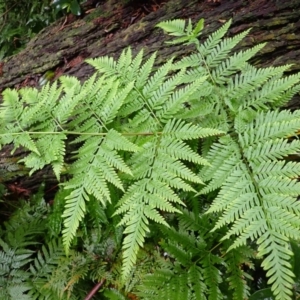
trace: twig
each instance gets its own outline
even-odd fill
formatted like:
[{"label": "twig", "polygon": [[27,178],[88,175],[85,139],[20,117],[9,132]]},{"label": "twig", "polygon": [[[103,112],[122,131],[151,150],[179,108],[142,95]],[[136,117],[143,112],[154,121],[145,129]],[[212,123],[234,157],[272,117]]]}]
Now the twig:
[{"label": "twig", "polygon": [[105,281],[105,279],[102,279],[101,281],[97,283],[94,287],[85,298],[84,300],[90,300],[94,295],[100,288],[102,286]]}]

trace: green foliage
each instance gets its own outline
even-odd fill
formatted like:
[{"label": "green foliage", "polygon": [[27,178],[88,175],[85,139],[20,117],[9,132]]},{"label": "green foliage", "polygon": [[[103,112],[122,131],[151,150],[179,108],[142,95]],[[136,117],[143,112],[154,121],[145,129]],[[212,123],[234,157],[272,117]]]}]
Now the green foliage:
[{"label": "green foliage", "polygon": [[68,13],[69,12],[70,12],[75,15],[79,15],[81,14],[81,10],[79,2],[76,0],[53,0],[52,4],[55,8],[55,13],[57,13],[62,10],[66,9]]},{"label": "green foliage", "polygon": [[[299,164],[285,159],[300,150],[299,140],[294,138],[300,127],[300,112],[279,109],[296,93],[300,91],[300,74],[283,76],[289,66],[259,69],[248,62],[265,44],[232,54],[232,49],[247,35],[248,30],[231,38],[224,38],[231,22],[225,24],[202,44],[197,39],[204,25],[201,19],[194,29],[181,19],[157,24],[176,38],[172,43],[195,44],[197,52],[181,59],[169,58],[163,66],[154,67],[156,52],[144,62],[142,50],[134,57],[130,49],[125,49],[118,60],[106,57],[87,60],[96,70],[95,74],[82,84],[74,77],[62,77],[51,85],[47,84],[39,91],[31,88],[4,91],[0,114],[0,146],[13,143],[15,148],[24,147],[29,152],[21,161],[31,173],[50,165],[61,184],[49,216],[44,223],[47,239],[35,257],[27,249],[21,258],[9,252],[14,242],[6,243],[3,260],[24,260],[21,270],[25,264],[31,263],[16,291],[34,299],[83,298],[81,287],[84,282],[86,290],[91,280],[108,280],[100,293],[108,299],[124,299],[132,292],[144,299],[247,299],[256,291],[270,286],[275,299],[293,299],[296,290],[293,270],[298,273],[292,258],[298,251],[300,206],[297,200],[300,190],[299,178],[300,171]],[[252,284],[258,262],[264,270],[261,288]],[[69,256],[62,253],[61,240],[65,251]],[[72,150],[65,159],[67,148]],[[24,246],[32,241],[24,239]],[[37,279],[28,284],[32,276]],[[95,261],[96,255],[104,258]]]},{"label": "green foliage", "polygon": [[0,38],[0,60],[5,57],[12,55],[20,51],[28,42],[32,38],[40,31],[54,21],[66,13],[71,13],[75,15],[80,15],[81,13],[80,3],[84,1],[70,0],[57,0],[52,2],[49,0],[30,0],[24,1],[16,0],[6,1],[2,0],[0,3],[0,29],[1,33]]},{"label": "green foliage", "polygon": [[[92,282],[100,281],[103,277],[110,279],[110,283],[117,285],[117,277],[110,275],[110,265],[109,260],[115,260],[116,250],[120,245],[121,241],[116,230],[110,227],[101,234],[101,226],[108,223],[104,209],[93,206],[98,212],[98,216],[102,215],[103,221],[93,225],[88,228],[89,237],[79,231],[76,237],[77,243],[73,242],[73,247],[67,257],[62,244],[62,239],[58,233],[55,237],[52,228],[49,234],[49,224],[53,226],[52,217],[57,214],[56,202],[52,208],[45,204],[40,195],[36,195],[30,202],[20,202],[20,206],[4,225],[0,232],[0,299],[9,300],[18,298],[31,300],[36,299],[83,299],[86,295],[85,289],[92,289]],[[116,266],[121,263],[117,260],[113,262]],[[60,197],[56,197],[54,201],[58,201]],[[94,216],[89,216],[91,220]]]},{"label": "green foliage", "polygon": [[7,56],[14,54],[20,50],[35,34],[48,25],[54,20],[54,15],[50,8],[48,0],[43,0],[41,1],[37,0],[25,1],[13,0],[11,1],[0,1],[0,11],[1,19],[0,24],[1,28],[0,43],[0,59]]}]

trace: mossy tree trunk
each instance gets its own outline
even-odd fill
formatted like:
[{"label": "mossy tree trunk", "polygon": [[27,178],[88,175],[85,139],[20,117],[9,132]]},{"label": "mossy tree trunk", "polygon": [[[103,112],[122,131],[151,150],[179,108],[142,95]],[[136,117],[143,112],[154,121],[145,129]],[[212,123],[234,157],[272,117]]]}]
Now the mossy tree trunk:
[{"label": "mossy tree trunk", "polygon": [[[93,69],[85,63],[83,59],[107,55],[117,57],[125,47],[131,46],[134,54],[144,47],[145,57],[158,50],[158,63],[162,63],[168,58],[175,55],[186,55],[194,49],[180,46],[171,47],[165,44],[166,37],[161,30],[154,27],[158,22],[177,18],[191,19],[195,22],[201,18],[205,18],[205,29],[203,33],[203,39],[229,19],[233,20],[229,35],[237,34],[248,28],[253,27],[247,38],[239,46],[240,50],[262,42],[268,42],[267,46],[257,55],[253,63],[258,66],[266,66],[292,63],[291,72],[300,71],[300,0],[285,1],[257,0],[221,0],[219,4],[205,0],[200,1],[192,0],[144,1],[106,0],[100,5],[97,1],[89,0],[85,7],[85,16],[78,18],[69,16],[44,29],[18,54],[8,58],[0,63],[0,91],[8,87],[15,88],[26,86],[37,86],[38,78],[48,70],[53,70],[57,79],[62,73],[76,76],[83,81],[93,73]],[[44,171],[30,178],[13,181],[13,185],[17,185],[20,191],[30,192],[34,186],[38,187],[42,177],[48,184],[53,185],[53,178],[50,173]],[[9,148],[4,148],[0,154],[0,170],[4,170],[5,160],[8,156],[15,160],[9,153]],[[295,97],[291,106],[296,107],[300,106],[299,98]],[[11,183],[13,178],[6,168],[7,181]],[[15,177],[21,177],[19,170]]]},{"label": "mossy tree trunk", "polygon": [[191,19],[195,22],[201,18],[205,18],[205,27],[203,38],[209,33],[214,31],[232,17],[233,22],[229,34],[236,34],[252,26],[252,31],[240,46],[244,48],[263,42],[269,42],[256,58],[255,64],[262,66],[294,63],[293,71],[300,70],[300,0],[283,1],[259,0],[222,0],[218,3],[214,3],[207,0],[198,1],[194,0],[142,1],[106,0],[95,8],[87,7],[85,15],[80,18],[70,17],[58,21],[54,24],[46,28],[35,37],[21,53],[6,59],[2,63],[2,75],[0,79],[0,91],[7,87],[16,87],[35,84],[32,79],[48,70],[55,70],[58,77],[61,73],[74,75],[83,80],[90,76],[93,71],[91,67],[84,63],[85,58],[96,57],[106,55],[117,57],[125,47],[131,46],[136,52],[144,47],[146,56],[153,52],[158,51],[161,62],[172,55],[186,55],[188,50],[183,46],[171,47],[164,44],[166,37],[161,30],[154,27],[157,23],[164,20],[178,18]]}]

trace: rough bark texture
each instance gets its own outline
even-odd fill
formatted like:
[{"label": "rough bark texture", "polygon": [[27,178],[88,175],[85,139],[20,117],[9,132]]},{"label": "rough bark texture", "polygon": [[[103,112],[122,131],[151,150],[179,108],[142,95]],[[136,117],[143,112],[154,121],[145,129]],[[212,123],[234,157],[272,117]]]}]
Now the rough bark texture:
[{"label": "rough bark texture", "polygon": [[[243,49],[263,42],[268,42],[267,46],[257,55],[253,63],[258,66],[278,65],[282,64],[293,63],[292,72],[300,71],[300,0],[285,1],[265,0],[254,0],[250,1],[238,0],[223,0],[219,3],[213,3],[206,0],[199,1],[193,0],[173,0],[157,1],[153,0],[146,2],[137,0],[125,4],[120,0],[106,0],[103,4],[93,7],[95,1],[90,0],[86,6],[84,17],[76,18],[70,16],[65,20],[60,20],[38,34],[28,45],[24,50],[17,55],[6,59],[0,64],[0,91],[8,87],[36,86],[39,76],[48,70],[54,70],[56,78],[63,74],[75,75],[83,81],[93,73],[93,69],[85,63],[83,59],[106,55],[118,57],[124,47],[131,46],[135,53],[144,47],[146,56],[158,50],[159,64],[172,55],[186,55],[192,50],[182,46],[170,47],[165,44],[166,37],[160,29],[154,27],[160,21],[178,18],[190,18],[195,22],[201,18],[205,19],[205,28],[203,37],[219,28],[224,22],[232,18],[233,20],[229,35],[236,34],[250,27],[253,28],[250,34],[238,47]],[[39,185],[43,177],[50,187],[54,184],[53,177],[47,170],[40,173],[31,178],[13,181],[11,189],[22,194],[26,193]],[[0,168],[2,157],[8,157],[9,149],[5,148],[0,154]],[[290,107],[300,107],[299,97],[295,97]],[[20,176],[18,171],[15,175]]]},{"label": "rough bark texture", "polygon": [[121,0],[106,0],[104,4],[100,5],[96,8],[88,9],[84,17],[78,19],[69,17],[65,25],[63,25],[63,19],[46,28],[35,37],[22,52],[3,61],[2,70],[2,77],[0,77],[0,91],[7,87],[16,87],[34,84],[38,75],[50,69],[55,70],[58,77],[61,73],[74,75],[83,80],[92,74],[93,69],[84,62],[85,58],[96,57],[106,55],[117,57],[125,47],[130,46],[137,51],[144,47],[146,55],[158,50],[161,61],[173,54],[175,55],[186,54],[187,50],[184,46],[170,47],[164,44],[166,37],[163,32],[155,27],[158,22],[169,19],[180,18],[191,18],[194,22],[204,17],[206,26],[203,37],[220,27],[224,22],[231,18],[234,19],[229,34],[236,34],[250,27],[253,28],[249,36],[238,46],[244,48],[263,42],[268,42],[267,46],[262,50],[253,63],[260,66],[275,65],[293,63],[292,71],[300,71],[300,0],[285,1],[265,0],[254,0],[250,1],[238,0],[222,0],[217,4],[203,0],[188,0],[148,1],[146,5],[144,1],[132,1],[126,4]]}]

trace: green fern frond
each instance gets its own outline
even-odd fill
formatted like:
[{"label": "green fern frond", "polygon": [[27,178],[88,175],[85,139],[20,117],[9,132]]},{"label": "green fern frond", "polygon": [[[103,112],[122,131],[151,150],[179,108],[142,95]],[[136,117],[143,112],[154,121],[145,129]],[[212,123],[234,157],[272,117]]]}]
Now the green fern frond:
[{"label": "green fern frond", "polygon": [[130,215],[131,217],[129,222],[127,222],[126,228],[123,233],[127,234],[123,242],[123,262],[122,273],[123,279],[127,279],[130,273],[132,266],[135,264],[139,247],[143,247],[145,238],[147,232],[149,232],[148,225],[148,219],[143,211],[143,207],[142,203],[136,203],[132,208],[133,215],[131,212]]},{"label": "green fern frond", "polygon": [[62,216],[64,219],[64,228],[62,232],[63,234],[63,240],[66,252],[68,253],[70,248],[71,242],[74,237],[77,230],[79,226],[79,222],[83,219],[86,209],[85,202],[89,200],[89,197],[86,191],[82,188],[77,189],[72,191],[70,195],[66,199],[65,209]]},{"label": "green fern frond", "polygon": [[132,62],[132,53],[131,48],[127,48],[124,52],[123,50],[117,62],[116,66],[116,70],[118,73],[119,74],[124,74],[128,72],[130,68],[130,66]]},{"label": "green fern frond", "polygon": [[58,241],[52,240],[52,241],[48,243],[47,248],[44,246],[42,246],[41,250],[38,254],[33,263],[30,267],[31,272],[37,277],[39,277],[42,273],[44,276],[51,271],[49,264],[57,264],[59,263],[59,259],[61,259],[61,256],[64,256],[64,252],[61,244],[60,241]]},{"label": "green fern frond", "polygon": [[[283,78],[276,79],[270,80],[265,84],[263,89],[258,91],[252,95],[256,98],[256,102],[271,103],[275,102],[276,103],[281,103],[285,104],[285,102],[289,99],[286,99],[285,94],[287,92],[294,87],[295,84],[299,83],[300,74],[295,74],[293,75],[287,76]],[[296,91],[299,90],[299,86],[298,86]]]},{"label": "green fern frond", "polygon": [[30,168],[31,170],[29,174],[31,174],[37,170],[42,169],[45,165],[51,164],[54,172],[58,180],[59,179],[64,164],[65,146],[66,134],[61,134],[57,135],[53,135],[43,136],[37,140],[36,145],[39,150],[39,155],[33,152],[24,158],[19,161],[24,162],[26,167]]},{"label": "green fern frond", "polygon": [[254,256],[254,251],[246,246],[242,246],[227,253],[225,257],[227,270],[228,275],[227,280],[229,284],[229,289],[232,290],[232,299],[238,300],[241,299],[247,299],[250,295],[250,289],[249,285],[247,281],[254,279],[243,269],[248,268],[252,269],[253,267],[251,260]]},{"label": "green fern frond", "polygon": [[105,289],[104,294],[104,296],[111,300],[127,300],[118,290],[111,288],[109,289]]},{"label": "green fern frond", "polygon": [[185,230],[203,230],[202,224],[200,224],[200,213],[198,212],[194,212],[193,210],[183,209],[182,208],[181,213],[178,217],[180,227],[184,229]]},{"label": "green fern frond", "polygon": [[[255,175],[259,175],[263,178],[267,178],[267,176],[276,177],[283,176],[289,178],[296,178],[298,175],[300,171],[300,167],[298,163],[289,161],[289,162],[282,161],[270,160],[265,159],[264,163],[259,165],[255,171]],[[292,148],[292,144],[298,140],[293,140],[290,145]]]},{"label": "green fern frond", "polygon": [[27,300],[31,300],[30,296],[27,293],[29,289],[29,286],[25,284],[17,284],[8,289],[9,298],[6,299],[18,299]]},{"label": "green fern frond", "polygon": [[[176,117],[176,116],[178,112],[182,112],[184,109],[184,103],[186,103],[186,99],[188,99],[193,96],[196,92],[200,92],[202,85],[206,78],[206,77],[203,76],[193,82],[193,83],[186,86],[173,92],[169,98],[164,103],[161,108],[161,111],[158,112],[158,118],[164,122],[165,122],[170,119],[171,119],[171,116]],[[185,80],[186,81],[184,77],[182,77],[182,82],[183,84]]]},{"label": "green fern frond", "polygon": [[185,69],[182,69],[175,75],[166,80],[165,82],[158,87],[154,86],[156,92],[152,92],[153,87],[150,87],[149,90],[144,89],[144,96],[148,98],[149,97],[148,103],[150,107],[154,110],[159,110],[162,106],[174,92],[175,88],[176,87],[182,82],[182,78],[185,73]]},{"label": "green fern frond", "polygon": [[173,59],[170,59],[162,66],[151,76],[148,79],[146,84],[143,88],[143,94],[146,99],[150,98],[160,87],[162,82],[164,81],[167,75],[170,71],[172,67],[173,61]]},{"label": "green fern frond", "polygon": [[101,73],[105,72],[106,75],[107,73],[107,76],[117,75],[116,71],[116,67],[117,63],[112,57],[104,56],[102,57],[101,57],[93,59],[87,59],[86,62],[93,66],[99,73]]},{"label": "green fern frond", "polygon": [[200,19],[196,25],[193,30],[191,19],[189,19],[187,24],[187,26],[185,20],[176,19],[174,20],[161,22],[155,26],[162,28],[164,30],[169,34],[173,36],[179,36],[179,38],[169,41],[165,43],[172,44],[180,44],[185,43],[189,44],[192,43],[197,40],[197,38],[201,33],[201,32],[204,27],[204,20]]},{"label": "green fern frond", "polygon": [[163,134],[169,136],[169,137],[178,139],[183,140],[187,140],[200,138],[204,138],[209,136],[218,135],[222,134],[222,131],[217,130],[209,128],[203,128],[197,125],[189,123],[186,123],[185,121],[178,119],[172,119],[165,125]]},{"label": "green fern frond", "polygon": [[138,72],[136,73],[137,75],[136,82],[136,86],[139,90],[143,88],[148,80],[149,77],[152,71],[153,67],[156,57],[156,52],[154,52],[140,68]]},{"label": "green fern frond", "polygon": [[11,89],[7,89],[2,93],[3,97],[3,101],[2,103],[0,112],[1,120],[3,120],[3,124],[1,124],[2,126],[6,123],[8,124],[12,122],[13,123],[20,118],[21,115],[24,109],[25,108],[21,105],[21,100],[17,91]]},{"label": "green fern frond", "polygon": [[228,31],[229,28],[232,22],[232,19],[231,19],[228,21],[221,27],[208,36],[204,43],[200,45],[199,52],[200,52],[202,56],[206,56],[211,53],[212,50],[219,44],[221,40]]},{"label": "green fern frond", "polygon": [[118,93],[114,94],[117,90],[117,85],[114,86],[115,90],[112,90],[110,94],[109,93],[110,102],[104,106],[103,106],[100,114],[99,114],[101,119],[103,123],[108,124],[112,122],[116,117],[123,103],[133,87],[133,82],[127,84],[127,86],[120,90]]},{"label": "green fern frond", "polygon": [[291,269],[290,258],[293,254],[288,247],[285,236],[274,232],[267,232],[258,239],[259,249],[259,254],[266,256],[262,263],[263,268],[267,271],[267,276],[269,277],[268,284],[273,284],[271,289],[277,299],[291,299],[292,293],[292,289],[294,281],[293,279],[294,275]]},{"label": "green fern frond", "polygon": [[206,299],[205,295],[207,291],[207,287],[203,282],[203,272],[200,267],[193,265],[189,268],[188,273],[188,278],[189,284],[193,292],[192,295],[193,296],[189,299],[200,300],[204,300]]},{"label": "green fern frond", "polygon": [[296,94],[300,92],[300,84],[296,84],[298,85],[295,85],[288,90],[281,93],[280,97],[276,98],[278,99],[272,102],[274,103],[271,103],[271,107],[272,107],[276,108],[285,106]]},{"label": "green fern frond", "polygon": [[[52,120],[52,116],[50,112],[53,110],[56,103],[61,95],[62,89],[57,87],[57,83],[52,85],[46,84],[42,89],[38,95],[36,95],[36,100],[32,104],[32,98],[29,102],[29,106],[26,102],[22,105],[26,105],[23,114],[22,112],[22,117],[19,121],[19,123],[25,131],[31,126],[35,126],[42,122],[46,120]],[[26,92],[27,90],[21,90],[19,94],[23,94],[23,96],[27,101]]]},{"label": "green fern frond", "polygon": [[[275,175],[271,169],[269,173],[263,171],[268,169],[285,156],[299,151],[299,144],[297,140],[290,143],[283,139],[294,132],[299,128],[298,113],[294,116],[288,112],[273,111],[265,113],[257,113],[257,117],[246,126],[240,136],[240,149],[235,148],[236,156],[234,167],[228,165],[228,161],[217,169],[215,164],[215,173],[213,173],[212,182],[224,173],[227,177],[223,175],[222,184],[213,186],[211,182],[207,185],[216,188],[221,187],[219,194],[215,199],[208,212],[217,212],[222,211],[222,215],[216,224],[214,230],[227,224],[234,223],[222,240],[229,239],[236,234],[237,238],[229,248],[230,250],[247,244],[247,240],[257,240],[258,245],[262,245],[263,237],[267,237],[266,242],[259,248],[258,255],[265,256],[265,260],[274,259],[274,263],[269,265],[264,264],[264,268],[269,271],[267,275],[272,278],[268,282],[273,284],[272,289],[276,298],[290,299],[290,291],[293,279],[288,262],[291,254],[286,251],[288,244],[288,238],[297,239],[300,233],[299,229],[300,224],[299,219],[300,214],[299,207],[294,198],[300,193],[300,185],[294,178],[299,176],[297,169],[291,170],[291,175],[286,176],[286,171],[280,172],[285,163],[281,162],[275,169]],[[215,155],[214,160],[224,159],[222,152],[215,149],[222,149],[221,144],[212,147],[206,159],[214,161],[211,155]],[[253,124],[265,124],[264,128],[259,128],[255,133]],[[205,187],[202,191],[206,193],[212,189]],[[206,173],[205,166],[201,172]],[[222,172],[223,167],[228,173]],[[244,157],[243,163],[239,160]],[[211,173],[207,172],[209,179]],[[287,253],[284,257],[282,253]]]},{"label": "green fern frond", "polygon": [[50,238],[56,238],[60,235],[62,227],[63,221],[62,216],[64,209],[65,202],[65,198],[71,193],[69,192],[71,191],[60,188],[57,192],[53,201],[53,204],[49,213],[47,224],[47,228],[49,233]]},{"label": "green fern frond", "polygon": [[[141,65],[143,61],[144,51],[145,50],[141,49],[132,61],[130,65],[126,70],[127,72],[127,78],[128,82],[130,82],[135,81],[136,77],[136,75],[141,69]],[[145,69],[146,73],[149,72],[146,67]],[[128,50],[128,51],[130,50],[131,51],[130,47]],[[151,68],[150,69],[151,71]]]},{"label": "green fern frond", "polygon": [[61,260],[65,258],[65,254],[61,242],[53,240],[46,246],[42,246],[41,251],[37,255],[34,261],[30,266],[30,270],[33,276],[32,277],[30,285],[31,286],[30,290],[28,294],[32,299],[43,299],[43,295],[46,299],[47,297],[45,296],[51,294],[51,288],[47,287],[49,277],[52,273],[54,268],[55,268],[60,264]]},{"label": "green fern frond", "polygon": [[63,87],[65,92],[63,96],[62,96],[53,110],[53,116],[55,116],[55,121],[59,124],[65,124],[74,114],[75,107],[79,104],[81,100],[85,96],[82,94],[91,94],[91,89],[88,89],[88,83],[95,81],[95,76],[91,77],[84,86],[85,90],[84,93],[80,91],[81,85],[80,87],[80,82],[72,77],[62,76],[60,79],[61,87]]},{"label": "green fern frond", "polygon": [[221,290],[220,289],[219,285],[222,281],[221,273],[217,266],[218,263],[221,263],[220,257],[216,256],[211,253],[206,253],[201,261],[201,262],[203,266],[203,275],[204,281],[207,285],[207,289],[208,299],[217,299],[215,300],[223,299],[223,295]]},{"label": "green fern frond", "polygon": [[270,79],[275,76],[283,74],[286,70],[290,68],[291,64],[279,67],[273,68],[273,67],[261,69],[256,69],[244,72],[239,75],[237,75],[229,81],[227,90],[226,91],[226,96],[230,99],[243,99],[242,103],[239,102],[238,105],[239,109],[244,109],[250,107],[251,105],[255,105],[255,100],[261,102],[265,102],[261,101],[260,97],[254,92],[255,97],[252,101],[253,94],[251,93],[257,89],[257,91]]},{"label": "green fern frond", "polygon": [[266,45],[264,44],[259,44],[248,50],[233,54],[231,57],[227,59],[223,62],[215,69],[212,72],[212,77],[215,83],[219,84],[223,84],[227,82],[230,77],[242,68],[244,64],[258,52]]},{"label": "green fern frond", "polygon": [[[206,157],[205,157],[211,165],[209,166],[204,166],[200,173],[200,177],[205,181],[211,181],[200,192],[204,194],[216,189],[219,188],[230,175],[230,174],[234,173],[240,164],[241,155],[239,152],[239,148],[237,144],[230,138],[228,136],[219,138],[220,143],[213,144],[210,151]],[[235,175],[240,177],[240,174]]]},{"label": "green fern frond", "polygon": [[22,147],[26,148],[30,151],[34,152],[35,154],[40,155],[40,153],[38,150],[38,148],[34,141],[28,132],[24,132],[22,135],[18,135],[14,137],[14,143],[16,148],[18,147]]},{"label": "green fern frond", "polygon": [[170,20],[162,22],[161,22],[158,24],[156,26],[161,28],[166,31],[169,35],[176,36],[184,36],[186,33],[185,29],[186,25],[186,20],[182,19],[178,19],[174,20]]},{"label": "green fern frond", "polygon": [[216,283],[221,282],[221,278],[220,273],[215,264],[222,261],[219,257],[207,252],[205,248],[208,246],[201,237],[201,231],[205,222],[204,219],[198,232],[187,230],[177,230],[173,228],[169,228],[161,227],[162,232],[164,233],[165,239],[160,243],[166,256],[165,263],[151,274],[146,275],[142,283],[138,288],[138,295],[142,295],[144,299],[149,299],[165,297],[171,297],[171,299],[222,299],[222,293]]},{"label": "green fern frond", "polygon": [[[239,42],[243,40],[248,33],[249,33],[250,29],[248,29],[237,35],[236,35],[232,38],[223,39],[219,44],[214,47],[210,53],[207,53],[206,60],[207,65],[209,69],[212,69],[218,66],[223,61],[227,58],[229,53]],[[199,52],[203,55],[201,52],[201,46]],[[206,49],[205,48],[204,53],[208,50]],[[204,44],[203,47],[204,49]]]}]

